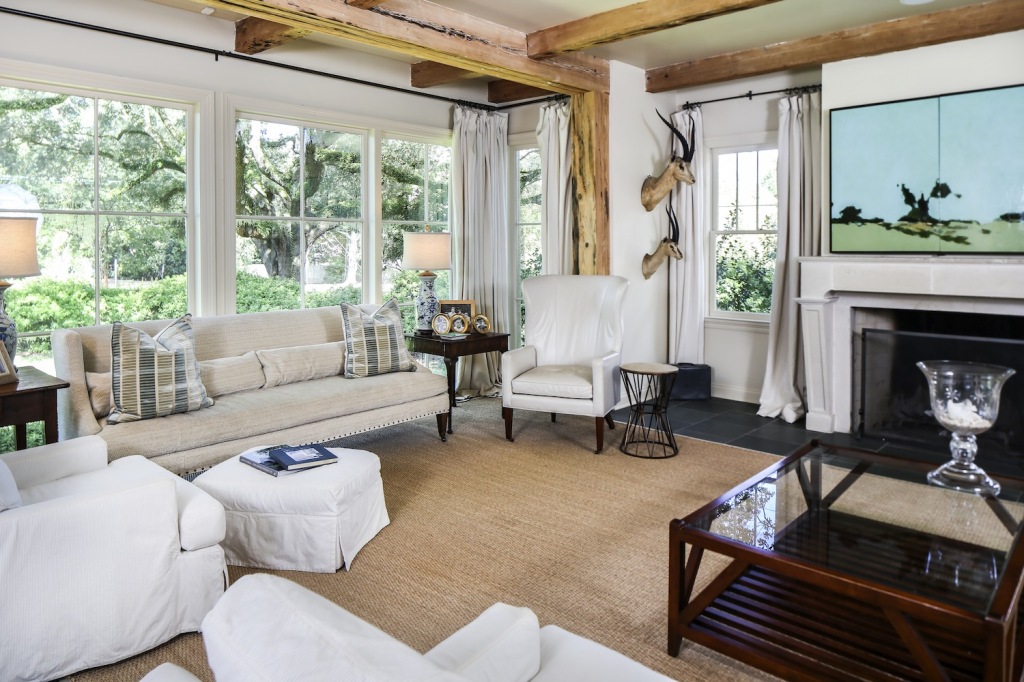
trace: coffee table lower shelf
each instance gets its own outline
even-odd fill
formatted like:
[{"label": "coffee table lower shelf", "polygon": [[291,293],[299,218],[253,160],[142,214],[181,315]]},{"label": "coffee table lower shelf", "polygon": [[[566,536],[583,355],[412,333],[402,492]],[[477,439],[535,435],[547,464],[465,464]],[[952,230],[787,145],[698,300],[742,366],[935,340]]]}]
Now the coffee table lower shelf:
[{"label": "coffee table lower shelf", "polygon": [[[680,630],[684,637],[788,679],[803,680],[928,680],[882,609],[865,602],[825,591],[756,566],[750,566],[705,604],[709,595],[706,591],[684,610],[683,622],[691,608],[700,612]],[[932,650],[950,680],[978,680],[984,678],[983,638],[979,629],[950,629],[916,621],[913,626]],[[714,582],[709,588],[712,593],[717,586]]]}]

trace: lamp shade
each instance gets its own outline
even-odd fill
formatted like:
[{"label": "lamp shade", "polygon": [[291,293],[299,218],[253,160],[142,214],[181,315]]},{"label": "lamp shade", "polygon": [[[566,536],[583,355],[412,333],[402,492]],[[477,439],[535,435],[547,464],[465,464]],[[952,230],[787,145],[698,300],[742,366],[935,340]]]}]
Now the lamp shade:
[{"label": "lamp shade", "polygon": [[431,270],[438,269],[443,270],[451,268],[451,242],[449,233],[433,232],[406,232],[404,235],[402,268],[412,270]]},{"label": "lamp shade", "polygon": [[35,276],[41,274],[37,256],[36,239],[37,218],[13,217],[0,217],[0,278]]}]

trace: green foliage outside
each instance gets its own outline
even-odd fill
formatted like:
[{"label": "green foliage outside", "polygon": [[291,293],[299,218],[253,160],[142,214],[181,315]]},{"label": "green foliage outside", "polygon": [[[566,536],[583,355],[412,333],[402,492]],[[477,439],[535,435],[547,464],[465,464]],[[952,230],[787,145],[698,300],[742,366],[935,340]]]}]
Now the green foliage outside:
[{"label": "green foliage outside", "polygon": [[754,239],[743,239],[746,235],[719,235],[716,254],[716,305],[719,310],[753,313],[771,313],[772,287],[776,261],[777,235],[764,235]]},{"label": "green foliage outside", "polygon": [[[27,425],[27,441],[28,447],[36,447],[45,443],[44,425],[43,422],[32,422]],[[15,430],[13,426],[8,427],[0,427],[0,452],[10,452],[15,450]]]}]

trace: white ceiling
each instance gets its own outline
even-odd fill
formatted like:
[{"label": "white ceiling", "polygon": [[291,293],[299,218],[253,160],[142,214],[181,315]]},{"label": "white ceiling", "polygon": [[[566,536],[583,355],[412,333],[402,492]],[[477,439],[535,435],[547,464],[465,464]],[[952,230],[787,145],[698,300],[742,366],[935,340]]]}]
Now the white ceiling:
[{"label": "white ceiling", "polygon": [[[772,4],[590,49],[588,53],[645,69],[698,59],[728,52],[757,47],[903,17],[980,3],[985,0],[935,0],[929,4],[905,5],[898,0],[781,0]],[[525,32],[530,32],[633,3],[617,0],[432,0],[438,4]],[[149,0],[198,12],[203,8],[201,1],[183,0]],[[361,49],[357,46],[326,36],[312,36],[308,39]],[[242,16],[218,10],[214,16],[234,20]],[[392,55],[403,61],[416,61],[401,55]]]}]

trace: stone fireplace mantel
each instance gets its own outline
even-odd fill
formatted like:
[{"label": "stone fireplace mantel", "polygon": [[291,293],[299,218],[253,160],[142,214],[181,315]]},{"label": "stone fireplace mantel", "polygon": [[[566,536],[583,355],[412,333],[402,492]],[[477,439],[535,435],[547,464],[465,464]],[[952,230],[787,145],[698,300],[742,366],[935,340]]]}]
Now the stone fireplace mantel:
[{"label": "stone fireplace mantel", "polygon": [[859,308],[890,309],[919,309],[1024,316],[1024,259],[948,256],[944,257],[817,257],[800,259],[800,305],[807,388],[806,428],[822,432],[850,432],[853,422],[853,383],[854,311]]}]

